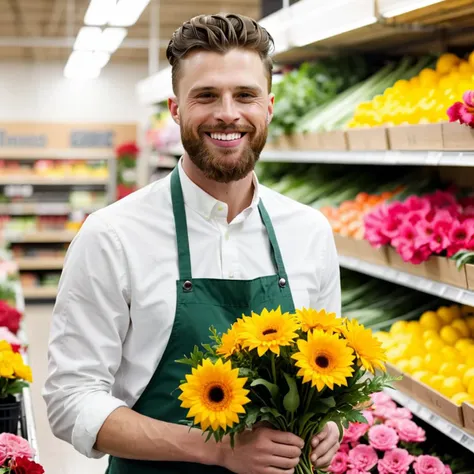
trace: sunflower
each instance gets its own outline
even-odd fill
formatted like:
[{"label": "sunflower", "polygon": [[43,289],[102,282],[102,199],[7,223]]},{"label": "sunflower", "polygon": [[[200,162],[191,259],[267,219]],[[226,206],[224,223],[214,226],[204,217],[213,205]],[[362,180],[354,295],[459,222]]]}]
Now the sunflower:
[{"label": "sunflower", "polygon": [[346,342],[340,338],[338,334],[328,334],[321,330],[318,329],[308,332],[308,341],[301,339],[296,342],[300,351],[292,356],[297,361],[295,365],[300,368],[297,375],[303,377],[303,384],[311,381],[313,388],[315,385],[320,392],[326,385],[332,390],[335,385],[342,385],[347,386],[347,378],[353,374],[354,370],[352,366],[354,358],[353,350],[347,346]]},{"label": "sunflower", "polygon": [[383,371],[386,372],[385,363],[387,359],[385,350],[382,347],[382,343],[375,337],[373,335],[371,330],[365,328],[355,320],[346,322],[346,329],[342,332],[347,341],[347,345],[353,349],[363,366],[374,374],[376,367]]},{"label": "sunflower", "polygon": [[182,402],[181,407],[190,409],[187,415],[188,419],[194,417],[194,424],[200,424],[203,431],[207,430],[210,425],[215,432],[220,427],[224,430],[239,422],[238,413],[245,413],[244,405],[251,401],[245,396],[250,392],[243,387],[248,378],[238,378],[238,369],[232,369],[230,361],[224,362],[220,359],[214,365],[209,359],[205,359],[202,365],[192,369],[192,374],[186,374],[186,382],[181,385],[182,394],[178,397]]},{"label": "sunflower", "polygon": [[306,332],[316,329],[320,329],[331,333],[336,332],[341,332],[344,326],[344,321],[336,316],[336,313],[328,313],[323,309],[319,311],[312,309],[303,308],[302,310],[296,310],[296,319],[301,325],[303,331]]},{"label": "sunflower", "polygon": [[275,310],[269,311],[265,308],[260,315],[253,313],[251,318],[247,318],[242,325],[242,346],[251,350],[257,348],[259,357],[264,355],[269,348],[274,353],[280,355],[280,347],[290,345],[297,336],[296,332],[299,328],[299,325],[295,318],[288,313],[282,313],[280,306]]},{"label": "sunflower", "polygon": [[244,322],[245,317],[236,321],[227,332],[223,334],[220,346],[217,350],[217,354],[221,355],[227,358],[231,357],[235,352],[240,352],[242,343],[242,326]]}]

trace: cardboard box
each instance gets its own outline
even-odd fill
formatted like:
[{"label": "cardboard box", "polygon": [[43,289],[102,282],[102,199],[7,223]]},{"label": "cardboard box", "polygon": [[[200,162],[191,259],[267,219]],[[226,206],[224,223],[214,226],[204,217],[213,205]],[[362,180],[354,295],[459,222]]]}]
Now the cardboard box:
[{"label": "cardboard box", "polygon": [[411,395],[416,399],[425,405],[433,411],[442,417],[460,427],[464,427],[464,420],[462,407],[455,405],[451,400],[427,385],[415,379],[412,379],[411,389],[412,391]]},{"label": "cardboard box", "polygon": [[369,242],[365,240],[354,240],[354,249],[355,251],[354,256],[368,262],[379,265],[389,265],[388,252],[388,247],[382,247],[378,249],[371,246]]},{"label": "cardboard box", "polygon": [[422,277],[426,277],[425,269],[425,265],[423,264],[416,265],[408,262],[405,262],[402,258],[396,251],[393,247],[388,247],[388,256],[389,266],[393,268],[413,275]]},{"label": "cardboard box", "polygon": [[466,264],[465,267],[466,274],[467,284],[468,289],[473,290],[474,290],[474,265],[472,264]]},{"label": "cardboard box", "polygon": [[445,150],[455,150],[474,151],[474,129],[466,125],[458,123],[442,123],[443,146]]},{"label": "cardboard box", "polygon": [[443,143],[442,124],[428,124],[426,125],[396,126],[388,128],[389,145],[391,150],[443,150]]},{"label": "cardboard box", "polygon": [[469,403],[463,403],[462,406],[464,425],[465,430],[471,433],[472,434],[474,434],[474,405]]},{"label": "cardboard box", "polygon": [[388,135],[387,128],[383,127],[376,127],[370,128],[351,129],[346,131],[348,146],[348,150],[372,150],[377,151],[389,149]]},{"label": "cardboard box", "polygon": [[338,254],[352,257],[355,256],[356,252],[355,248],[354,239],[349,237],[345,237],[337,233],[334,233],[334,238]]},{"label": "cardboard box", "polygon": [[467,288],[467,281],[465,268],[458,270],[454,261],[446,257],[432,256],[423,264],[425,272],[426,278],[462,288]]},{"label": "cardboard box", "polygon": [[327,150],[340,151],[340,150],[344,151],[348,149],[347,139],[346,136],[346,132],[342,130],[336,130],[332,131],[324,132],[320,134],[320,138],[322,146],[322,149]]},{"label": "cardboard box", "polygon": [[394,388],[406,393],[411,393],[412,389],[412,383],[413,379],[407,374],[402,372],[395,366],[390,363],[386,363],[387,372],[393,377],[397,377],[401,376],[403,378],[399,381],[393,383]]}]

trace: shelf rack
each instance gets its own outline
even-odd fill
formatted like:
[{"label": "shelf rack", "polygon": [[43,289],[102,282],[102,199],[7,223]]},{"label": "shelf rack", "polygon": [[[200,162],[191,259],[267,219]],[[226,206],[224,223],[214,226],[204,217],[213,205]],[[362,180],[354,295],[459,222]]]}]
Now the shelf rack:
[{"label": "shelf rack", "polygon": [[16,259],[18,265],[19,271],[38,270],[62,270],[64,262],[64,257],[23,257]]},{"label": "shelf rack", "polygon": [[57,287],[44,286],[46,287],[24,287],[23,291],[25,299],[44,300],[50,300],[56,298],[57,294]]},{"label": "shelf rack", "polygon": [[76,235],[76,232],[63,230],[64,231],[44,231],[26,232],[28,233],[20,232],[13,232],[11,231],[5,234],[5,240],[11,243],[70,243]]},{"label": "shelf rack", "polygon": [[385,391],[394,401],[407,408],[418,417],[440,431],[444,434],[474,453],[474,435],[470,434],[459,427],[453,424],[437,414],[413,398],[398,390],[385,389]]},{"label": "shelf rack", "polygon": [[421,277],[413,275],[385,266],[373,264],[357,258],[339,255],[339,262],[342,267],[359,272],[381,279],[414,289],[426,293],[463,304],[474,306],[474,292],[468,290],[438,282]]}]

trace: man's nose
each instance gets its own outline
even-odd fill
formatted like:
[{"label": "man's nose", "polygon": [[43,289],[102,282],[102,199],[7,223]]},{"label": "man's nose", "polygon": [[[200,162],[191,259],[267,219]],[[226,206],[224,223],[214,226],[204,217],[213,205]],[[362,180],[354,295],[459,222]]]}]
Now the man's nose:
[{"label": "man's nose", "polygon": [[215,118],[227,124],[233,123],[239,119],[239,113],[237,105],[232,97],[226,97],[228,96],[222,98],[217,107]]}]

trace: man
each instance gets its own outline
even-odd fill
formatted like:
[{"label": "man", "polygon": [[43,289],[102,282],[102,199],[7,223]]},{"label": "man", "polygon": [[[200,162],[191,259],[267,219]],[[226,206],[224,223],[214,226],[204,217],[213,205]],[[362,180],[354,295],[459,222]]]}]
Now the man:
[{"label": "man", "polygon": [[[340,312],[339,272],[331,229],[320,213],[260,186],[252,170],[265,143],[274,101],[271,90],[271,36],[252,19],[235,15],[194,17],[175,32],[166,52],[171,66],[175,97],[168,101],[171,114],[180,127],[185,154],[171,175],[90,216],[68,251],[54,313],[49,355],[49,377],[43,390],[54,435],[73,444],[78,451],[92,458],[111,454],[108,474],[205,473],[277,474],[294,472],[304,444],[297,436],[260,426],[237,437],[234,451],[226,438],[223,443],[206,442],[200,431],[178,424],[187,415],[177,398],[176,388],[187,369],[174,361],[208,338],[210,324],[223,330],[244,313],[281,306],[285,312],[305,306]],[[332,422],[313,441],[312,461],[317,468],[327,467],[338,448],[338,429]]]}]

